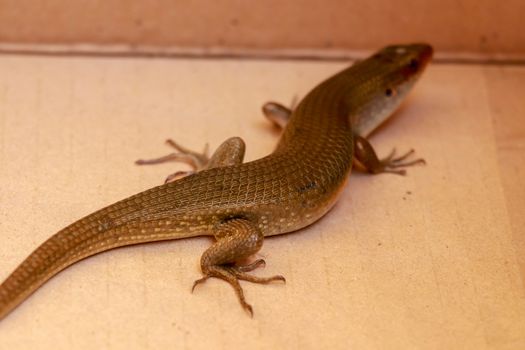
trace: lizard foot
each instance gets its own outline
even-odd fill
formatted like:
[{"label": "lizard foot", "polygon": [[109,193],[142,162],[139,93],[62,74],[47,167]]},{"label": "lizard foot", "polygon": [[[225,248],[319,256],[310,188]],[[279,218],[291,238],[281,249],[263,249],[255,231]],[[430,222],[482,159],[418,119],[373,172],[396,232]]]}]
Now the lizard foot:
[{"label": "lizard foot", "polygon": [[239,280],[244,280],[255,283],[266,284],[275,281],[281,281],[286,282],[285,278],[281,275],[277,275],[269,277],[256,277],[246,273],[266,264],[265,261],[260,259],[250,264],[242,266],[219,265],[211,266],[207,266],[204,272],[205,276],[202,278],[195,281],[192,288],[192,293],[196,286],[206,281],[208,278],[213,277],[219,278],[229,283],[234,289],[241,305],[253,318],[253,309],[251,305],[246,302],[243,290],[239,283]]},{"label": "lizard foot", "polygon": [[169,139],[165,142],[179,152],[172,153],[162,157],[144,160],[145,159],[140,159],[135,162],[138,165],[146,165],[159,164],[172,161],[188,163],[193,169],[189,171],[178,171],[169,175],[165,180],[165,183],[171,182],[183,177],[187,176],[206,168],[210,160],[208,156],[208,144],[205,145],[204,149],[201,153],[192,151],[176,143],[175,141]]},{"label": "lizard foot", "polygon": [[365,170],[372,174],[391,173],[401,175],[406,175],[406,170],[402,168],[419,164],[426,164],[425,159],[417,159],[410,161],[404,161],[416,152],[412,149],[400,156],[396,157],[396,151],[395,147],[388,156],[382,159],[378,158],[374,149],[367,139],[358,135],[354,135],[354,155],[358,162],[363,166]]},{"label": "lizard foot", "polygon": [[393,173],[401,175],[406,175],[406,170],[402,169],[396,170],[398,168],[406,167],[416,165],[422,165],[427,164],[425,160],[421,158],[406,162],[402,162],[415,153],[415,149],[411,149],[407,152],[399,157],[395,157],[396,149],[394,148],[388,156],[380,160],[380,164],[383,166],[378,169],[378,172],[384,172]]}]

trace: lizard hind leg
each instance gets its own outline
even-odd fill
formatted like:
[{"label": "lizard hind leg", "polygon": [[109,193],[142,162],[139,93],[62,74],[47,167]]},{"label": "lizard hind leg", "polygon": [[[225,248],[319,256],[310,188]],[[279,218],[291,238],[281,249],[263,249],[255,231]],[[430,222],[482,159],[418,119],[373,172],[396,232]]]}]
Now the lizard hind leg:
[{"label": "lizard hind leg", "polygon": [[179,162],[183,162],[188,164],[194,169],[187,171],[178,171],[169,175],[166,179],[165,183],[171,182],[181,178],[195,173],[205,169],[240,164],[243,162],[245,151],[245,143],[240,137],[232,137],[223,142],[216,150],[210,158],[208,155],[208,144],[206,144],[204,149],[201,153],[192,151],[178,144],[169,138],[166,142],[169,146],[173,147],[177,152],[169,154],[165,156],[157,158],[144,160],[140,159],[135,162],[138,165],[146,165],[159,164],[172,161]]},{"label": "lizard hind leg", "polygon": [[202,283],[211,277],[219,278],[229,283],[234,289],[238,297],[241,306],[253,316],[253,310],[250,304],[246,302],[243,290],[238,280],[244,280],[255,283],[260,283],[265,284],[274,281],[285,281],[285,277],[278,275],[267,277],[257,277],[246,273],[266,264],[261,258],[250,264],[241,266],[235,264],[236,262],[244,260],[258,251],[262,247],[264,236],[254,223],[245,219],[232,219],[216,227],[214,234],[217,240],[213,245],[204,252],[201,258],[201,267],[204,277],[195,281],[192,290],[193,291],[197,285]]}]

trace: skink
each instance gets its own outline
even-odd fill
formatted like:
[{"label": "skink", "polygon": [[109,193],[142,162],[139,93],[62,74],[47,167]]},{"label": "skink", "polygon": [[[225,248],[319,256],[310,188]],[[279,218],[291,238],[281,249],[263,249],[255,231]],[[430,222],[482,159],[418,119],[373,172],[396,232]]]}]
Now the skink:
[{"label": "skink", "polygon": [[255,277],[248,272],[264,264],[262,259],[247,265],[236,265],[260,250],[265,237],[295,231],[311,224],[323,216],[334,204],[356,162],[370,173],[392,172],[404,174],[403,167],[422,162],[421,158],[410,162],[404,161],[410,153],[396,158],[392,155],[380,160],[366,139],[367,135],[392,114],[416,81],[432,57],[432,47],[426,44],[387,46],[365,60],[357,63],[319,84],[291,111],[275,103],[265,105],[264,111],[277,124],[284,127],[281,139],[273,153],[255,161],[243,163],[245,144],[240,138],[230,138],[221,145],[210,159],[172,143],[180,152],[170,156],[140,163],[153,163],[172,159],[192,163],[198,170],[191,174],[178,173],[170,177],[168,182],[103,208],[73,223],[52,236],[27,257],[0,286],[0,320],[4,317],[51,277],[79,260],[116,247],[140,243],[205,235],[215,236],[216,241],[201,257],[202,278],[195,282],[194,287],[210,277],[223,279],[233,286],[243,307],[252,315],[252,307],[246,302],[239,280],[262,283],[285,279],[281,276]]}]

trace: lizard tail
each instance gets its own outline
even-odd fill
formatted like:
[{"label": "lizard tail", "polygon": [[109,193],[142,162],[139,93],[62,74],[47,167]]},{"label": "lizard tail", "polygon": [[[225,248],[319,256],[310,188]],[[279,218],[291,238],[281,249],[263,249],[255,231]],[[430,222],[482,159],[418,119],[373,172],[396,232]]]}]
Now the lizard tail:
[{"label": "lizard tail", "polygon": [[62,270],[82,259],[113,248],[146,242],[189,237],[196,235],[180,232],[175,233],[167,220],[163,225],[162,221],[156,220],[155,224],[146,222],[141,219],[143,208],[139,208],[131,197],[100,210],[81,219],[61,230],[47,240],[28,256],[7,278],[0,286],[0,321],[26,299],[44,283]]}]

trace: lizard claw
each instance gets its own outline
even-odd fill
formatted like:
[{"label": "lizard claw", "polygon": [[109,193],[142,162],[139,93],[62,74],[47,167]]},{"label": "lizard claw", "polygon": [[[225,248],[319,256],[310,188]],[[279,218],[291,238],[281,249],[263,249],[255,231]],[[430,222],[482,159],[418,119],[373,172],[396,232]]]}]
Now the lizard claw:
[{"label": "lizard claw", "polygon": [[280,275],[276,275],[268,277],[258,277],[247,274],[246,272],[251,271],[257,268],[265,265],[264,259],[260,259],[248,265],[244,266],[225,266],[221,265],[215,266],[207,266],[205,276],[195,281],[191,290],[193,292],[196,286],[204,282],[211,277],[219,278],[229,283],[234,289],[241,305],[253,318],[253,309],[251,305],[246,302],[243,290],[239,283],[239,280],[243,280],[256,283],[266,284],[275,281],[279,281],[286,282],[285,278]]},{"label": "lizard claw", "polygon": [[191,293],[193,293],[197,285],[204,283],[209,277],[212,277],[210,276],[206,276],[202,278],[194,281],[194,283],[191,289]]},{"label": "lizard claw", "polygon": [[382,172],[386,172],[393,173],[401,175],[406,175],[406,170],[402,169],[396,170],[396,168],[401,168],[416,165],[422,165],[427,164],[425,160],[421,158],[406,162],[402,162],[415,153],[415,149],[411,149],[407,152],[399,157],[395,157],[396,149],[394,148],[390,154],[386,157],[381,160],[380,163],[382,166]]},{"label": "lizard claw", "polygon": [[250,264],[242,266],[237,266],[234,268],[238,271],[243,272],[249,272],[254,270],[260,267],[264,267],[267,265],[266,264],[265,260],[261,259],[259,259]]}]

